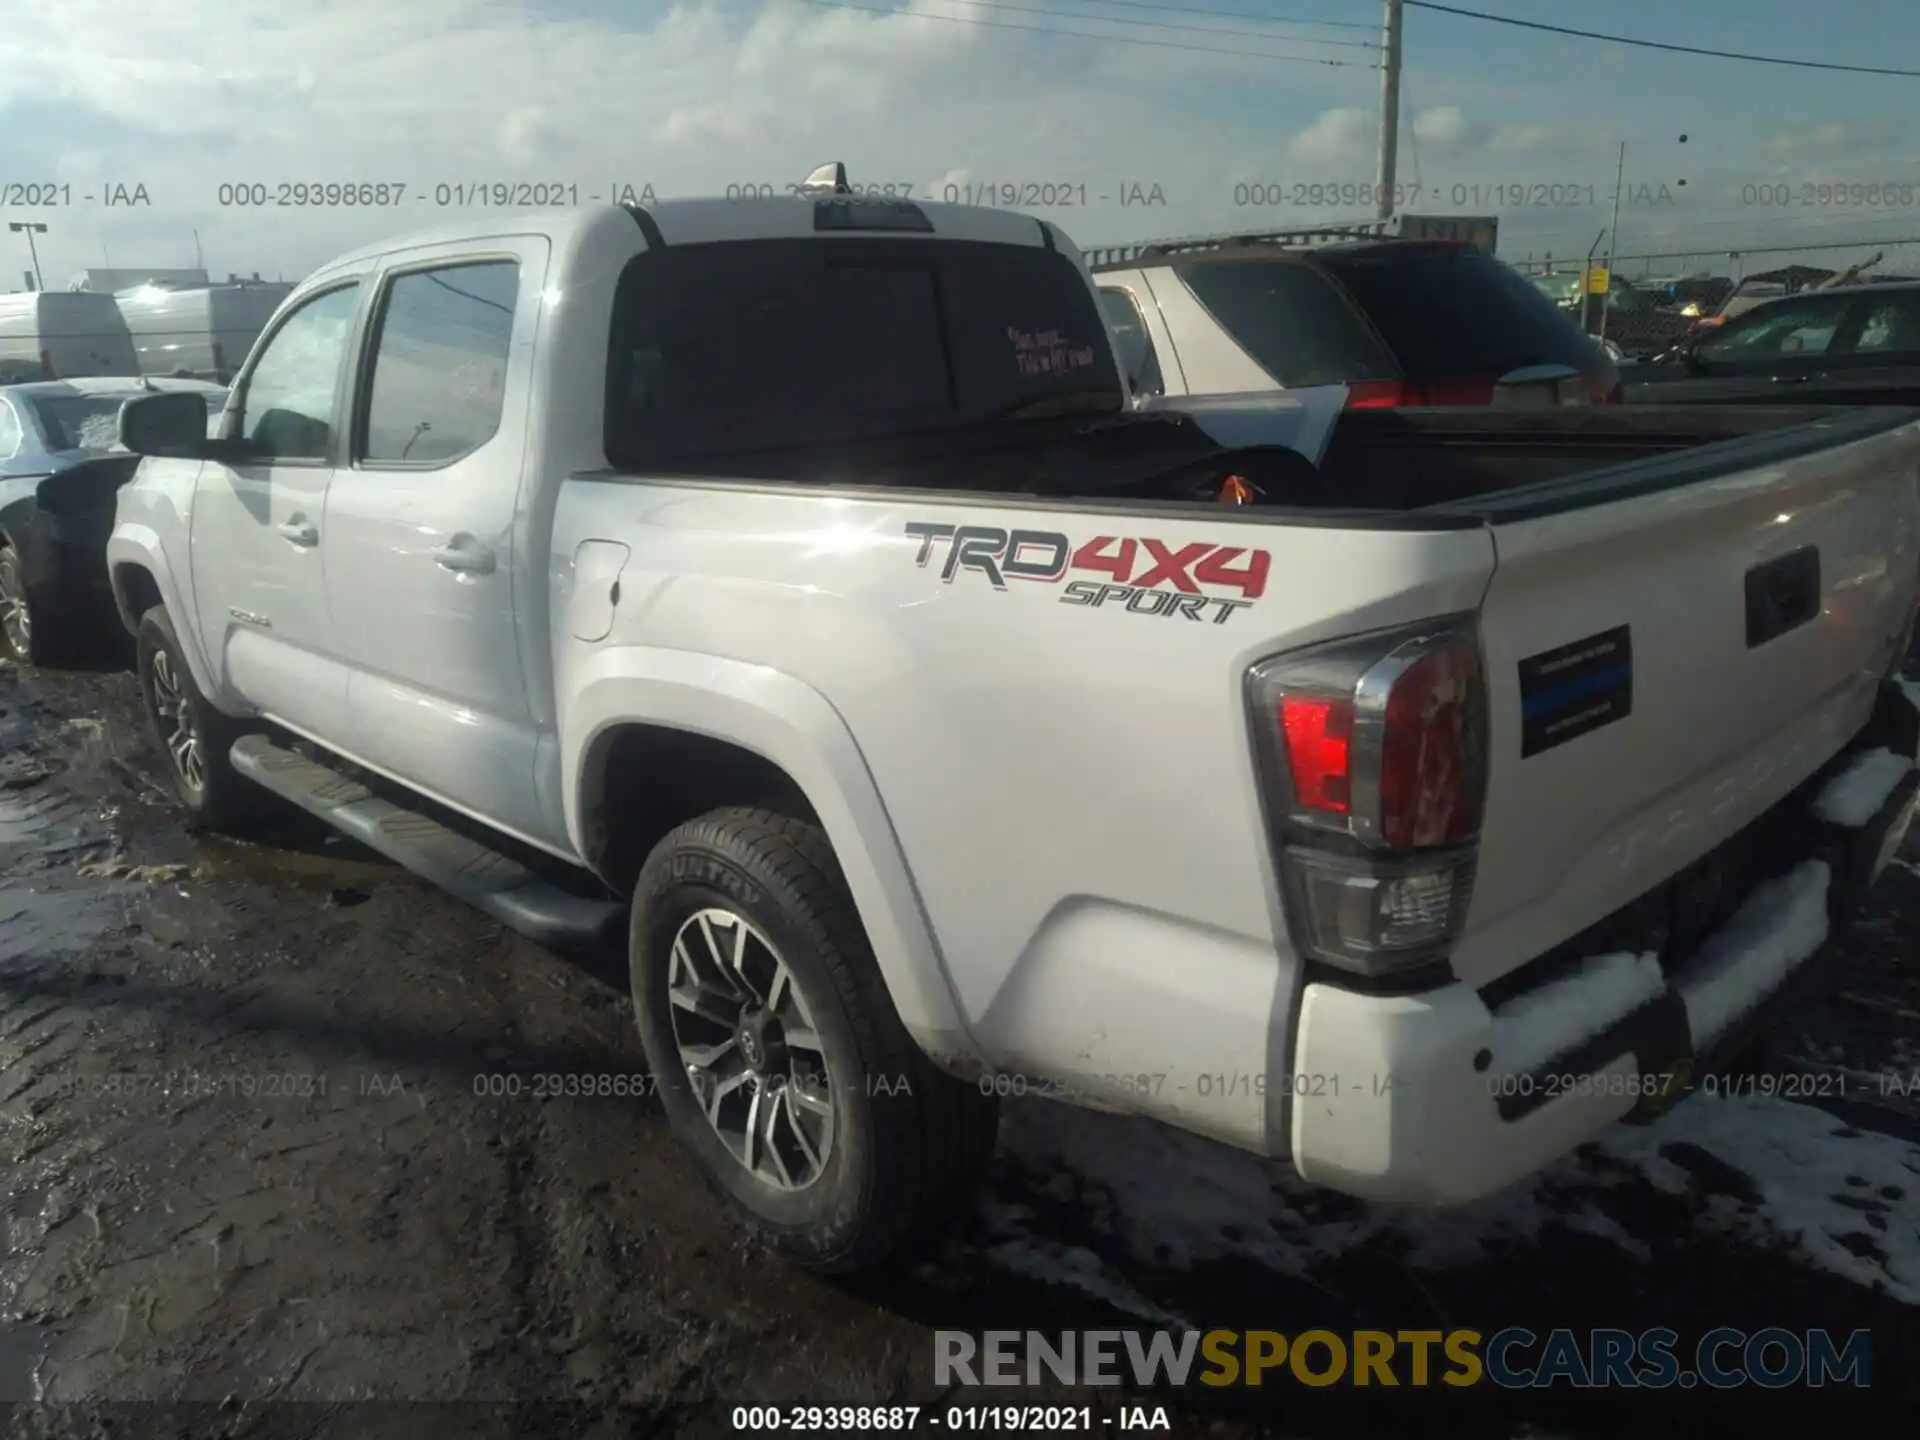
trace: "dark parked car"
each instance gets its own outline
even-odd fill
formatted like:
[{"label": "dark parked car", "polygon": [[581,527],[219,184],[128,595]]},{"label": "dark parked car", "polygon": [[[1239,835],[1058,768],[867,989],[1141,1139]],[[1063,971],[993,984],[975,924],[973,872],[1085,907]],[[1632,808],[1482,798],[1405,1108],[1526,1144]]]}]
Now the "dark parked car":
[{"label": "dark parked car", "polygon": [[1701,401],[1836,404],[1920,404],[1920,282],[1866,284],[1807,291],[1769,301],[1670,349],[1653,361],[1626,373],[1627,399],[1643,403],[1679,403]]},{"label": "dark parked car", "polygon": [[118,412],[129,399],[158,390],[190,390],[205,396],[210,424],[225,406],[226,389],[197,381],[107,377],[35,382],[0,387],[0,653],[23,665],[58,662],[101,626],[118,629],[104,558],[118,486],[131,476],[139,459],[117,445]]}]

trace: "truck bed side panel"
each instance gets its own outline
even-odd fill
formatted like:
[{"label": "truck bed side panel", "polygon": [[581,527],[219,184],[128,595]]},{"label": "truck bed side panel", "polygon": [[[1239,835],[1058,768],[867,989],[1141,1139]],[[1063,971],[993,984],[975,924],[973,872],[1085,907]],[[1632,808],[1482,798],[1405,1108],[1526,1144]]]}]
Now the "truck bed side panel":
[{"label": "truck bed side panel", "polygon": [[[968,1027],[996,1063],[1260,1149],[1267,1143],[1264,1086],[1274,1009],[1296,1002],[1296,974],[1277,915],[1242,695],[1247,667],[1282,649],[1356,631],[1475,608],[1485,590],[1493,554],[1484,528],[1407,532],[1233,522],[1199,509],[1191,520],[988,503],[819,497],[780,488],[574,478],[563,488],[552,550],[560,556],[597,537],[631,545],[610,633],[592,645],[575,639],[564,593],[554,603],[562,691],[593,645],[663,647],[763,665],[803,680],[839,710],[874,776]],[[1220,545],[1239,550],[1231,565],[1266,564],[1266,582],[1247,603],[1200,562]],[[1068,564],[1098,539],[1120,575]],[[953,564],[955,528],[978,555],[995,563]]]}]

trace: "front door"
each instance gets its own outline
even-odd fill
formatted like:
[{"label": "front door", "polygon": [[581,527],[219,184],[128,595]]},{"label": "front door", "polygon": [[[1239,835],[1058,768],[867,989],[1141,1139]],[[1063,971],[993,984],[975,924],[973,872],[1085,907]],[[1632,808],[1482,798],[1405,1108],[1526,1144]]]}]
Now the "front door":
[{"label": "front door", "polygon": [[1812,293],[1771,303],[1748,312],[1695,346],[1693,373],[1670,385],[1662,384],[1654,398],[1661,402],[1683,403],[1698,400],[1735,400],[1771,403],[1797,403],[1794,387],[1808,384],[1828,366],[1828,351],[1839,337],[1850,306],[1848,296]]},{"label": "front door", "polygon": [[201,634],[217,679],[263,714],[335,745],[345,730],[346,673],[339,662],[323,578],[327,541],[322,522],[344,403],[346,360],[362,287],[351,280],[312,296],[286,315],[236,386],[224,422],[224,433],[242,452],[232,463],[209,462],[201,467],[192,513],[191,568]]},{"label": "front door", "polygon": [[545,578],[515,536],[534,354],[549,246],[539,237],[512,237],[402,252],[388,259],[370,322],[348,467],[337,474],[327,502],[329,601],[334,627],[348,642],[353,664],[348,700],[356,754],[433,796],[538,844],[564,843],[558,820],[541,805],[535,779],[538,733],[515,615]]}]

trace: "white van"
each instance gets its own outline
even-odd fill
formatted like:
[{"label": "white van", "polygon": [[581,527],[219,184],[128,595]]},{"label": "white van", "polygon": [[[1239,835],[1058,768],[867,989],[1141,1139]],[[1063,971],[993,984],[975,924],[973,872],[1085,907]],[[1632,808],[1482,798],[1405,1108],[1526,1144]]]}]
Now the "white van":
[{"label": "white van", "polygon": [[239,282],[186,289],[165,289],[148,285],[121,292],[115,297],[134,346],[139,373],[151,376],[189,377],[226,384],[243,363],[254,341],[293,286],[283,282]]},{"label": "white van", "polygon": [[115,297],[101,293],[31,291],[0,296],[0,383],[97,376],[131,376],[139,373],[133,342]]}]

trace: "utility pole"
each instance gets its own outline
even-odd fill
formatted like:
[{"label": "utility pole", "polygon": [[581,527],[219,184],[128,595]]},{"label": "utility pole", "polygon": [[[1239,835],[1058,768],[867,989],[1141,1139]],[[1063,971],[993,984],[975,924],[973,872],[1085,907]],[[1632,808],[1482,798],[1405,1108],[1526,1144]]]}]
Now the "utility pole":
[{"label": "utility pole", "polygon": [[37,256],[37,248],[33,238],[36,233],[46,233],[48,227],[44,222],[16,222],[9,223],[9,230],[15,233],[26,233],[33,265],[35,289],[43,291],[44,285]]},{"label": "utility pole", "polygon": [[1376,185],[1376,218],[1382,221],[1390,220],[1395,210],[1397,143],[1402,56],[1403,0],[1384,0],[1381,73],[1381,108]]},{"label": "utility pole", "polygon": [[1605,340],[1610,303],[1611,279],[1613,267],[1618,254],[1617,229],[1624,173],[1625,141],[1620,144],[1615,189],[1612,207],[1612,217],[1608,233],[1608,256],[1607,260],[1608,288],[1602,292],[1598,330],[1598,338]]}]

